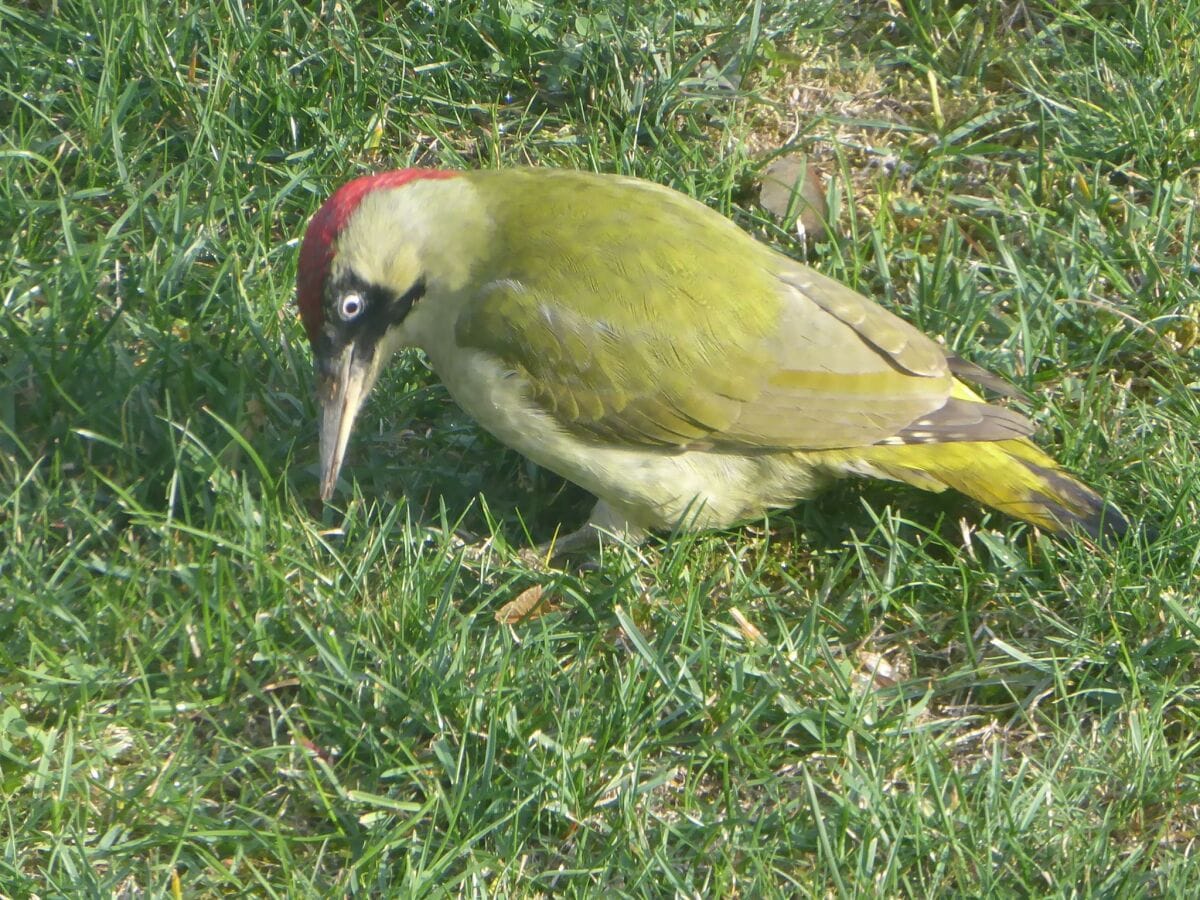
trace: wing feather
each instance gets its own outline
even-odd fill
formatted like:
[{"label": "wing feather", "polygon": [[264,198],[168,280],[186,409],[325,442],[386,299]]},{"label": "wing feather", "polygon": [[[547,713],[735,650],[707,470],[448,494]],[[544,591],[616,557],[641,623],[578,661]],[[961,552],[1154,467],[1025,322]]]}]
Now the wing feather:
[{"label": "wing feather", "polygon": [[[524,240],[497,248],[498,274],[465,305],[456,324],[457,343],[491,353],[527,385],[529,396],[568,432],[590,441],[678,450],[701,446],[737,453],[829,449],[892,443],[1003,439],[1031,432],[1032,426],[1017,413],[952,393],[957,388],[947,351],[907,323],[847,287],[760,244],[724,218],[685,197],[641,182],[607,179],[588,182],[589,207],[567,207],[551,225],[521,230]],[[516,220],[545,214],[545,206],[505,203]],[[639,218],[630,211],[647,202],[647,192],[654,212]],[[501,236],[518,225],[499,223]]]}]

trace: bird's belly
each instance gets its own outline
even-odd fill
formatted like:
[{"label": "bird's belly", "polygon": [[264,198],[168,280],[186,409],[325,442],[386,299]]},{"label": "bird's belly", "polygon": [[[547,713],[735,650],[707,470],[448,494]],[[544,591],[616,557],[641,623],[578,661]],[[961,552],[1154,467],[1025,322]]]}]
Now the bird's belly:
[{"label": "bird's belly", "polygon": [[433,365],[457,403],[485,429],[538,464],[587,489],[642,528],[671,529],[681,524],[690,529],[723,527],[759,514],[769,507],[786,506],[817,491],[829,475],[798,453],[743,455],[696,450],[675,452],[650,447],[605,445],[566,431],[552,416],[531,402],[521,376],[505,369],[489,355],[459,349],[448,367],[432,356]]}]

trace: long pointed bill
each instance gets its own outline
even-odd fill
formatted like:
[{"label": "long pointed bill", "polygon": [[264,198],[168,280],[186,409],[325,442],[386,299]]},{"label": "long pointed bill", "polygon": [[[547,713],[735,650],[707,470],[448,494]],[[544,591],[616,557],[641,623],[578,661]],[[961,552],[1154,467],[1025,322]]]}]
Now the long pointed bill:
[{"label": "long pointed bill", "polygon": [[321,476],[321,499],[328,502],[333,493],[356,417],[375,378],[369,360],[356,359],[353,344],[349,344],[325,371],[317,374],[317,394],[321,409],[321,421],[319,441]]}]

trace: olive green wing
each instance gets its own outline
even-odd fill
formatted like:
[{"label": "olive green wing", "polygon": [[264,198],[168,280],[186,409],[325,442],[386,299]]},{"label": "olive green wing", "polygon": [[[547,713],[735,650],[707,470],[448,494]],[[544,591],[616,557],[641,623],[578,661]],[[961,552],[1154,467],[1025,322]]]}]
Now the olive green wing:
[{"label": "olive green wing", "polygon": [[[955,381],[944,349],[906,323],[847,287],[762,246],[724,218],[681,195],[636,182],[605,182],[588,184],[589,210],[565,204],[566,211],[547,224],[530,207],[520,245],[498,248],[497,277],[485,283],[456,321],[457,343],[490,353],[527,384],[529,396],[568,432],[599,443],[752,452],[841,448],[880,443],[1007,439],[1031,432],[1031,424],[1015,412],[951,395]],[[641,193],[654,202],[639,206]],[[602,195],[612,185],[617,197]]]}]

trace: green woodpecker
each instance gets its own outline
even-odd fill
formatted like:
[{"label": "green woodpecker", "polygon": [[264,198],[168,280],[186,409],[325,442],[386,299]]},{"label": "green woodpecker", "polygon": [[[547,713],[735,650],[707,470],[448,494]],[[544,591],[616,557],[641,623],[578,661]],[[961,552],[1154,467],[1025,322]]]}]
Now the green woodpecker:
[{"label": "green woodpecker", "polygon": [[406,169],[359,178],[338,189],[311,220],[299,253],[298,306],[314,352],[320,412],[321,496],[332,496],[357,414],[392,354],[401,347],[420,347],[456,402],[499,440],[599,498],[586,526],[557,546],[569,550],[601,530],[636,540],[652,529],[725,527],[807,498],[832,479],[850,475],[896,480],[935,492],[950,487],[1004,512],[1055,532],[1122,533],[1127,526],[1119,511],[1062,469],[1027,438],[1034,428],[1022,414],[985,402],[959,378],[986,384],[991,378],[860,294],[754,240],[723,216],[672,189],[633,178],[555,170],[439,171]]}]

